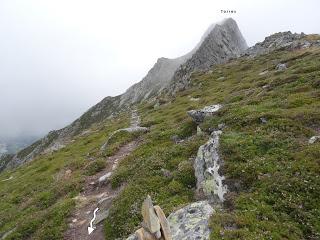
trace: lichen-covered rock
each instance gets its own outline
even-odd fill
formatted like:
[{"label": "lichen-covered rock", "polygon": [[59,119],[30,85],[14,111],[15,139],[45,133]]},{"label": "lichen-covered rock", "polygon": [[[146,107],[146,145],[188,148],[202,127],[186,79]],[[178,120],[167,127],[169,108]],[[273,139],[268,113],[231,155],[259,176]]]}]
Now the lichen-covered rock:
[{"label": "lichen-covered rock", "polygon": [[[200,201],[188,205],[170,214],[167,219],[170,226],[172,240],[209,240],[210,230],[208,224],[210,216],[214,213],[214,210],[208,202],[209,201]],[[126,239],[128,240],[136,240],[140,239],[135,235],[137,234],[133,234]]]},{"label": "lichen-covered rock", "polygon": [[222,105],[218,104],[215,105],[207,106],[199,110],[191,110],[186,113],[193,119],[194,123],[195,122],[198,124],[202,123],[205,117],[212,116],[219,110],[221,109]]},{"label": "lichen-covered rock", "polygon": [[170,225],[172,237],[173,240],[205,240],[209,239],[210,230],[208,226],[208,221],[211,215],[213,214],[214,210],[207,201],[202,201],[200,202],[196,202],[186,206],[169,215],[168,220]]},{"label": "lichen-covered rock", "polygon": [[197,191],[199,195],[205,195],[206,198],[215,203],[219,203],[224,201],[224,195],[227,191],[227,186],[223,183],[224,177],[219,171],[220,167],[223,163],[218,151],[219,147],[219,137],[222,132],[220,131],[213,131],[207,143],[201,146],[198,151],[197,156],[194,163],[195,174],[197,181]]}]

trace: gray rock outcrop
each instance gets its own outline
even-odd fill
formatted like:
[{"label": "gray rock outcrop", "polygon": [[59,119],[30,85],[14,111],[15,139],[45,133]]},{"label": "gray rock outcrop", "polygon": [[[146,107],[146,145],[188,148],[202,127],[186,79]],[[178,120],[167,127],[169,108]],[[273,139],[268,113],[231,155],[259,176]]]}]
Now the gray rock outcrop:
[{"label": "gray rock outcrop", "polygon": [[299,33],[292,33],[289,31],[285,32],[279,32],[271,35],[265,38],[264,41],[260,42],[249,48],[242,54],[242,56],[246,56],[253,57],[258,56],[264,54],[266,54],[279,49],[286,50],[291,50],[304,48],[308,48],[314,46],[320,46],[320,44],[316,41],[318,40],[307,40],[305,39],[306,35],[303,33],[297,34]]},{"label": "gray rock outcrop", "polygon": [[215,105],[207,106],[201,109],[197,110],[191,110],[186,113],[192,118],[195,123],[199,124],[203,122],[205,117],[207,117],[215,115],[217,111],[221,109],[222,105],[218,104]]},{"label": "gray rock outcrop", "polygon": [[206,71],[215,65],[227,62],[229,59],[238,57],[248,48],[246,42],[241,33],[236,22],[232,18],[224,19],[221,23],[212,24],[202,38],[200,42],[194,50],[191,57],[177,69],[172,79],[172,83],[170,86],[169,93],[173,94],[178,91],[186,88],[189,84],[191,74],[195,71]]},{"label": "gray rock outcrop", "polygon": [[197,156],[194,162],[195,175],[197,180],[197,191],[200,196],[204,195],[206,199],[210,200],[213,204],[218,204],[224,201],[224,195],[228,192],[227,187],[224,183],[224,177],[221,173],[220,167],[224,164],[219,154],[219,137],[222,132],[219,130],[217,131],[213,131],[207,143],[201,146],[198,151]]},{"label": "gray rock outcrop", "polygon": [[169,221],[172,235],[172,239],[177,240],[209,240],[210,231],[208,222],[210,217],[214,212],[214,210],[207,201],[199,201],[201,202],[196,202],[186,206],[169,215],[168,220]]},{"label": "gray rock outcrop", "polygon": [[[208,222],[210,217],[214,212],[214,210],[207,201],[200,201],[188,205],[170,214],[167,218],[170,226],[171,236],[173,240],[209,240],[210,231]],[[138,240],[138,237],[134,234],[127,238],[127,240]]]}]

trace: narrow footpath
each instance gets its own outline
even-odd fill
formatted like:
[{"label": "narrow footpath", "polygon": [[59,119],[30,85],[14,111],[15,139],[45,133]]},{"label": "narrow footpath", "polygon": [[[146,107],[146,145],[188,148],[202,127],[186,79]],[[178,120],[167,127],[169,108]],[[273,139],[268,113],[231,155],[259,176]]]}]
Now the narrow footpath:
[{"label": "narrow footpath", "polygon": [[[115,155],[106,158],[107,164],[106,168],[102,171],[92,176],[85,177],[84,190],[80,195],[75,198],[76,202],[75,210],[68,221],[68,228],[64,235],[64,240],[105,240],[103,226],[103,221],[107,215],[113,199],[115,198],[122,189],[121,187],[117,189],[112,189],[111,185],[108,179],[117,167],[120,161],[130,154],[140,143],[139,138],[121,147]],[[130,127],[135,127],[139,126],[140,120],[136,110],[132,110],[132,114]],[[93,217],[93,213],[96,208],[100,208],[97,212],[97,216],[94,222],[94,230],[89,236],[88,232],[88,228]]]}]

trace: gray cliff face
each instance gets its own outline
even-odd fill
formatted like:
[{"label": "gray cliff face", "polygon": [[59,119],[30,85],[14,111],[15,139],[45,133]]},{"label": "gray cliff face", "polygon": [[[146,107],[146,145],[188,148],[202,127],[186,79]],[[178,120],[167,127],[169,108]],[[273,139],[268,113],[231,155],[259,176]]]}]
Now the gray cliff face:
[{"label": "gray cliff face", "polygon": [[69,125],[62,129],[52,131],[46,136],[14,155],[6,157],[6,161],[2,161],[1,168],[12,168],[20,165],[33,159],[40,154],[45,154],[62,148],[71,141],[74,136],[84,133],[94,124],[98,124],[110,117],[122,111],[126,111],[131,105],[158,96],[161,91],[165,89],[174,92],[187,86],[191,72],[198,70],[205,70],[216,64],[222,63],[233,57],[239,56],[247,47],[246,43],[241,34],[236,23],[233,19],[225,19],[222,23],[211,25],[202,38],[198,45],[189,53],[181,57],[173,59],[163,58],[159,58],[153,67],[141,81],[128,89],[124,94],[114,97],[107,97],[91,108],[79,118]]},{"label": "gray cliff face", "polygon": [[158,94],[158,92],[168,85],[178,67],[186,61],[190,56],[190,54],[187,54],[181,57],[173,59],[163,58],[159,58],[155,64],[148,73],[140,82],[135,84],[128,89],[121,97],[121,105],[126,104],[132,104],[137,103],[143,100],[145,100]]},{"label": "gray cliff face", "polygon": [[211,26],[198,45],[189,59],[177,69],[172,79],[172,86],[169,92],[174,93],[177,91],[185,89],[187,87],[190,77],[191,73],[195,71],[204,71],[209,69],[214,65],[224,63],[232,58],[238,57],[247,49],[247,45],[245,40],[242,35],[236,23],[233,19],[229,18],[230,19],[225,19],[222,23]]}]

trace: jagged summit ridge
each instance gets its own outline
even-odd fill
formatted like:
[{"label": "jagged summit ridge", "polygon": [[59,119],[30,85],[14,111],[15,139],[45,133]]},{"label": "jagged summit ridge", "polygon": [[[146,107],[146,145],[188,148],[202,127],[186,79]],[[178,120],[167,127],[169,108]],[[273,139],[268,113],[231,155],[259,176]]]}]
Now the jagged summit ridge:
[{"label": "jagged summit ridge", "polygon": [[216,64],[220,64],[225,62],[231,58],[238,57],[248,48],[246,42],[241,33],[236,22],[232,18],[228,18],[221,22],[221,23],[210,26],[200,43],[190,58],[183,64],[178,68],[174,75],[172,79],[173,85],[172,89],[169,89],[169,92],[175,92],[184,89],[188,84],[189,79],[192,72],[202,70],[206,70]]},{"label": "jagged summit ridge", "polygon": [[125,93],[121,95],[121,105],[126,104],[133,104],[149,98],[150,97],[156,95],[160,91],[166,86],[167,86],[177,68],[183,63],[184,63],[189,56],[189,53],[181,57],[173,59],[164,58],[164,57],[158,59],[157,61],[144,78],[139,82],[130,87]]}]

